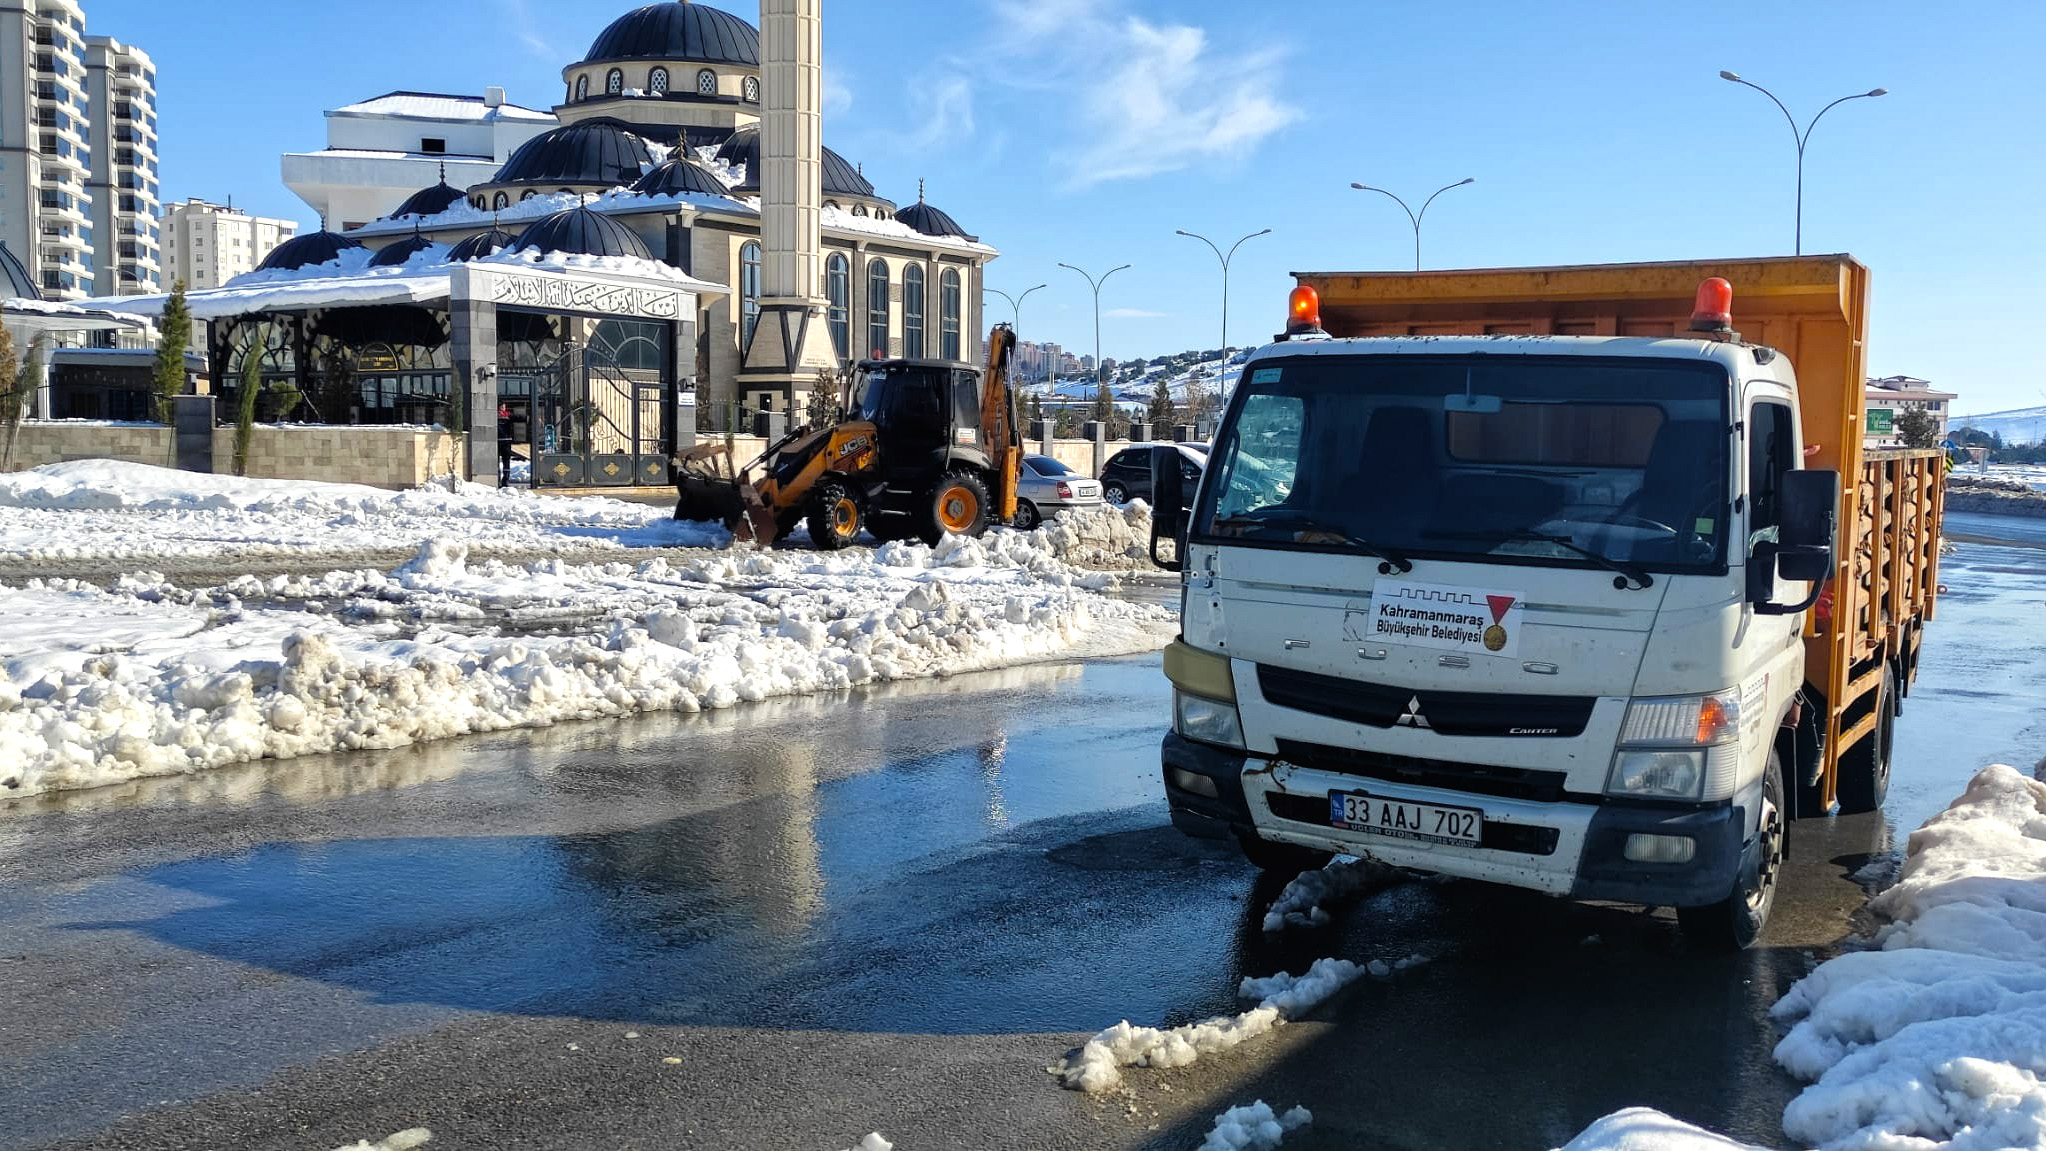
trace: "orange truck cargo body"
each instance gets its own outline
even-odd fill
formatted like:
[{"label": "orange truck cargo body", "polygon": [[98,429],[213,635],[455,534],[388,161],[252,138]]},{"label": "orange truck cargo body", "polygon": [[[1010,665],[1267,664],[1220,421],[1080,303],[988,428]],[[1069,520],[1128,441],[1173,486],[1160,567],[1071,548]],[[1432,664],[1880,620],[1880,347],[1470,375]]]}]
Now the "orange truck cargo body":
[{"label": "orange truck cargo body", "polygon": [[1807,693],[1824,704],[1818,741],[1824,750],[1819,792],[1829,807],[1835,796],[1838,757],[1877,730],[1884,668],[1895,667],[1902,690],[1915,678],[1923,623],[1934,616],[1945,460],[1934,450],[1864,449],[1868,269],[1845,254],[1820,256],[1393,273],[1297,272],[1295,278],[1319,294],[1322,328],[1335,337],[1461,335],[1559,335],[1691,338],[1689,324],[1701,280],[1718,275],[1733,285],[1733,325],[1746,343],[1772,347],[1795,366],[1807,467],[1838,470],[1842,478],[1840,529],[1830,595],[1805,621]]}]

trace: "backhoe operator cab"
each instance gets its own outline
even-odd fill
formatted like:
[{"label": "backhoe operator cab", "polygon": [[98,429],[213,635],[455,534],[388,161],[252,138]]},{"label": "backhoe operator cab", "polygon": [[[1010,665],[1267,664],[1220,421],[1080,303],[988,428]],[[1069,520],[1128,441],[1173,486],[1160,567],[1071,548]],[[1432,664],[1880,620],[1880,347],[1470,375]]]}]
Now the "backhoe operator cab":
[{"label": "backhoe operator cab", "polygon": [[1572,897],[1678,907],[1686,926],[1720,943],[1746,947],[1768,914],[1795,783],[1788,731],[1805,678],[1805,616],[1833,571],[1839,474],[1805,470],[1797,385],[1787,358],[1707,331],[1691,338],[1460,336],[1295,340],[1266,347],[1248,359],[1197,490],[1187,490],[1173,459],[1156,468],[1158,542],[1175,538],[1173,566],[1183,570],[1183,632],[1164,660],[1176,706],[1161,758],[1174,823],[1190,834],[1236,838],[1261,867],[1317,866],[1332,852]]},{"label": "backhoe operator cab", "polygon": [[922,538],[932,543],[942,534],[979,535],[996,517],[993,479],[998,470],[992,445],[983,443],[983,373],[967,365],[944,360],[894,359],[861,362],[848,405],[847,419],[875,427],[881,464],[872,496],[866,528],[880,540]]}]

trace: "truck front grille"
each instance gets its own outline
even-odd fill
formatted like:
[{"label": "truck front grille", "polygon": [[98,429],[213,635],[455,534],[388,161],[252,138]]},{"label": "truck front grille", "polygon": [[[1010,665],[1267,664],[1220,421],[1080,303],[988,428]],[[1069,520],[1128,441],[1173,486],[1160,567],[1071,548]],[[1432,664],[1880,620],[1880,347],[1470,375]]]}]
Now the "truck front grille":
[{"label": "truck front grille", "polygon": [[[1487,820],[1482,823],[1479,850],[1492,850],[1539,856],[1553,856],[1560,838],[1556,828],[1507,823]],[[1274,815],[1287,821],[1329,827],[1330,803],[1325,797],[1306,795],[1272,793],[1267,795],[1268,807]]]},{"label": "truck front grille", "polygon": [[1281,707],[1380,728],[1407,726],[1426,728],[1448,736],[1527,737],[1574,737],[1583,734],[1595,707],[1596,697],[1553,696],[1414,690],[1391,685],[1376,684],[1260,664],[1257,669],[1260,691],[1267,701]]},{"label": "truck front grille", "polygon": [[1301,766],[1348,775],[1461,792],[1536,802],[1559,802],[1565,799],[1565,773],[1431,760],[1281,739],[1277,741],[1278,759]]}]

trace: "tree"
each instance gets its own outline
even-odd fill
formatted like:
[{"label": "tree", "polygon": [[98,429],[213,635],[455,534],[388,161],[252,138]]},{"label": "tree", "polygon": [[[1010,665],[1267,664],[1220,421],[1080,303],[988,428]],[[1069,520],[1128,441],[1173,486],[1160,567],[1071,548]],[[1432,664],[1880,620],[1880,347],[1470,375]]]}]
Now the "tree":
[{"label": "tree", "polygon": [[[22,418],[40,382],[41,362],[46,352],[46,340],[33,339],[26,356],[20,360],[18,368],[0,378],[0,425],[5,427],[5,446],[0,448],[0,470],[11,470],[13,450]],[[4,372],[14,355],[11,339],[4,338],[4,329],[0,329],[0,372]]]},{"label": "tree", "polygon": [[1161,429],[1169,428],[1173,424],[1175,415],[1175,406],[1171,395],[1167,375],[1161,372],[1155,378],[1153,393],[1149,402],[1148,417],[1154,429],[1154,436],[1159,436]]},{"label": "tree", "polygon": [[174,285],[159,323],[159,338],[154,362],[153,385],[160,424],[172,425],[174,417],[174,398],[184,393],[187,381],[185,357],[191,338],[191,321],[184,282],[180,279]]},{"label": "tree", "polygon": [[1093,407],[1092,418],[1106,427],[1112,420],[1116,410],[1114,395],[1105,379],[1099,384]]},{"label": "tree", "polygon": [[1908,448],[1924,449],[1937,447],[1939,443],[1939,420],[1929,411],[1922,408],[1908,408],[1899,412],[1895,418],[1894,428],[1901,444]]},{"label": "tree", "polygon": [[262,391],[261,347],[254,340],[244,349],[239,384],[238,408],[233,453],[233,468],[235,476],[246,476],[247,460],[251,442],[258,395]]},{"label": "tree", "polygon": [[807,424],[812,427],[822,427],[835,424],[841,416],[841,397],[845,375],[833,368],[820,368],[817,373],[817,379],[808,397],[806,415]]}]

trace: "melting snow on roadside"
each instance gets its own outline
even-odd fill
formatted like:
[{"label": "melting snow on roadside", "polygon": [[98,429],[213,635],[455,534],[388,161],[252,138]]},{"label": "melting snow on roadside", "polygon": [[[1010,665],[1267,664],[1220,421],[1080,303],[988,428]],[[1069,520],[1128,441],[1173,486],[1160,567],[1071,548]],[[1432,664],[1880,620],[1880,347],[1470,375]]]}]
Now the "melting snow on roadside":
[{"label": "melting snow on roadside", "polygon": [[1738,1142],[1683,1122],[1651,1108],[1636,1107],[1625,1109],[1605,1117],[1585,1130],[1559,1151],[1763,1151],[1755,1146]]},{"label": "melting snow on roadside", "polygon": [[845,1151],[893,1151],[894,1145],[877,1132],[866,1135],[857,1145]]},{"label": "melting snow on roadside", "polygon": [[469,562],[464,545],[434,541],[398,570],[240,580],[195,592],[153,576],[126,577],[108,591],[63,580],[0,590],[0,796],[91,786],[259,759],[398,745],[466,734],[660,710],[696,711],[773,697],[1006,666],[1034,659],[1155,650],[1173,630],[1169,611],[1096,594],[1115,577],[1066,567],[1043,533],[1005,533],[940,546],[891,545],[876,552],[708,552],[690,561],[594,564]]},{"label": "melting snow on roadside", "polygon": [[335,1151],[411,1151],[430,1142],[433,1137],[430,1130],[423,1128],[414,1128],[398,1132],[382,1140],[373,1143],[365,1140],[340,1148]]},{"label": "melting snow on roadside", "polygon": [[1332,921],[1328,907],[1337,907],[1390,885],[1397,874],[1392,868],[1367,860],[1342,858],[1332,861],[1323,868],[1303,872],[1289,883],[1267,910],[1262,926],[1265,932],[1277,932],[1290,928],[1321,927]]},{"label": "melting snow on roadside", "polygon": [[1122,1066],[1173,1068],[1189,1065],[1204,1055],[1227,1050],[1263,1034],[1305,1012],[1366,971],[1348,960],[1324,957],[1299,976],[1283,973],[1264,978],[1245,978],[1238,989],[1240,998],[1259,1000],[1256,1008],[1233,1016],[1218,1016],[1196,1023],[1168,1029],[1135,1026],[1125,1020],[1093,1037],[1062,1065],[1052,1068],[1064,1087],[1099,1094],[1120,1086]]},{"label": "melting snow on roadside", "polygon": [[[1961,1151],[2046,1146],[2046,785],[2001,764],[1978,772],[1962,796],[1910,836],[1898,884],[1871,900],[1870,908],[1889,921],[1872,940],[1873,949],[1838,955],[1791,988],[1772,1012],[1779,1021],[1795,1023],[1776,1048],[1776,1059],[1788,1072],[1813,1082],[1785,1109],[1784,1133],[1821,1151]],[[1623,1140],[1635,1111],[1607,1118],[1570,1145],[1570,1151],[1663,1147],[1662,1143]],[[1724,1148],[1735,1143],[1666,1143],[1672,1148]],[[1612,1138],[1592,1138],[1609,1125]]]},{"label": "melting snow on roadside", "polygon": [[1269,1151],[1280,1146],[1286,1134],[1311,1124],[1312,1115],[1305,1107],[1297,1106],[1278,1116],[1269,1105],[1260,1100],[1251,1104],[1231,1108],[1221,1115],[1197,1151]]}]

